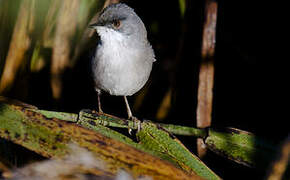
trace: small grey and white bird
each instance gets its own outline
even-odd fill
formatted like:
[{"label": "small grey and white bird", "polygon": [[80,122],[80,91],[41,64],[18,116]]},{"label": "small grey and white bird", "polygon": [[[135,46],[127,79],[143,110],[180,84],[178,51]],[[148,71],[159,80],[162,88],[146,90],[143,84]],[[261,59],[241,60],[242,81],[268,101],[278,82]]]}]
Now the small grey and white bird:
[{"label": "small grey and white bird", "polygon": [[147,31],[142,21],[134,11],[133,9],[122,3],[117,4],[111,4],[102,11],[100,15],[97,23],[89,26],[96,30],[100,38],[100,40],[97,46],[96,53],[92,61],[92,70],[95,84],[95,88],[98,94],[98,104],[99,112],[102,112],[100,98],[101,91],[105,91],[111,95],[120,96],[124,96],[129,120],[134,118],[130,109],[126,96],[130,96],[136,93],[144,86],[148,79],[152,68],[152,65],[155,60],[154,52],[147,38]]}]

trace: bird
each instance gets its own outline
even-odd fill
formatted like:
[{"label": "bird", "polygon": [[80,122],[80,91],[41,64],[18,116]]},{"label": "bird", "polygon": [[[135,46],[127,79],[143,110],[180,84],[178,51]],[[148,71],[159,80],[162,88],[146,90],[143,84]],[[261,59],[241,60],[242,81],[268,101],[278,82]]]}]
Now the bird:
[{"label": "bird", "polygon": [[96,23],[90,25],[91,28],[95,29],[99,37],[94,57],[92,59],[92,71],[95,88],[98,98],[98,112],[103,114],[100,97],[103,91],[114,96],[123,96],[125,102],[128,118],[132,120],[137,119],[133,115],[126,96],[131,96],[140,90],[148,80],[152,69],[153,63],[156,61],[154,51],[147,38],[147,32],[144,24],[140,18],[131,7],[123,3],[116,3],[108,6],[102,10]]}]

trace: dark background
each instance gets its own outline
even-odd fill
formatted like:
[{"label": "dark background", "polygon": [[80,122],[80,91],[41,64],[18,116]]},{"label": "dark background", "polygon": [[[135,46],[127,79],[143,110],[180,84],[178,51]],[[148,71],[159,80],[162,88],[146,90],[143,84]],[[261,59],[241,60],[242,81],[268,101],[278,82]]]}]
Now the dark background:
[{"label": "dark background", "polygon": [[[283,16],[276,11],[273,4],[268,4],[246,0],[242,1],[218,1],[218,17],[216,35],[215,74],[213,109],[213,127],[233,127],[252,132],[268,140],[278,143],[285,139],[289,132],[286,94],[288,81],[284,63],[286,59],[278,57],[286,51],[282,50],[284,38]],[[154,48],[157,60],[154,65],[150,80],[147,85],[149,89],[140,109],[132,111],[137,117],[155,120],[157,110],[164,95],[169,87],[173,87],[172,105],[169,114],[162,122],[191,126],[195,126],[195,122],[197,99],[198,71],[201,58],[200,56],[204,13],[204,1],[199,0],[187,2],[185,16],[181,17],[178,1],[124,1],[132,7],[141,18],[147,27],[149,40]],[[19,99],[43,109],[71,112],[77,112],[83,108],[97,109],[97,96],[95,92],[90,74],[90,48],[81,57],[74,69],[69,69],[65,72],[62,98],[58,101],[52,100],[49,79],[49,68],[45,68],[42,72],[28,76],[29,82],[28,96],[24,98],[17,95],[17,86],[9,92],[7,96]],[[262,179],[266,173],[266,169],[260,170],[245,167],[209,152],[203,161],[215,172],[224,179]],[[126,117],[126,109],[122,98],[103,94],[102,101],[104,112]],[[192,152],[196,153],[195,138],[179,137]],[[128,98],[132,106],[138,94]]]}]

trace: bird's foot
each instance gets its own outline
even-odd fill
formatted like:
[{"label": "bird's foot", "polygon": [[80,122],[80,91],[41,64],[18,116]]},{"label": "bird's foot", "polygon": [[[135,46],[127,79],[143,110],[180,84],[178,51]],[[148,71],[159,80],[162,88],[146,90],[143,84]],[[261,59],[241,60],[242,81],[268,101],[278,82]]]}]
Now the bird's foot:
[{"label": "bird's foot", "polygon": [[101,115],[105,114],[100,107],[99,109],[98,107],[98,110],[92,110],[93,113]]},{"label": "bird's foot", "polygon": [[98,111],[98,114],[103,115],[104,113],[100,108]]},{"label": "bird's foot", "polygon": [[96,110],[95,110],[90,111],[94,114],[98,115],[98,116],[106,114],[102,111]]},{"label": "bird's foot", "polygon": [[[136,127],[137,125],[137,132],[139,132],[141,128],[141,121],[137,118],[134,116],[130,116],[128,119],[133,122],[133,127]],[[132,128],[128,127],[128,132],[131,136],[132,134]]]}]

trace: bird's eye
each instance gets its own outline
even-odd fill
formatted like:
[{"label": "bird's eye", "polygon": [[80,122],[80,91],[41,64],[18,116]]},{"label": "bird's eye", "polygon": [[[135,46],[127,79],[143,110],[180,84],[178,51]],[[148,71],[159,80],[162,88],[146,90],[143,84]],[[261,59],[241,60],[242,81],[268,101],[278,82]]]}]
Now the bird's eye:
[{"label": "bird's eye", "polygon": [[121,24],[120,20],[114,20],[112,23],[113,27],[117,29],[119,28]]}]

